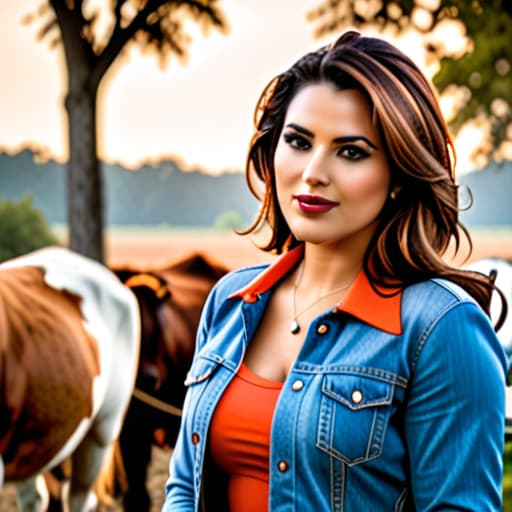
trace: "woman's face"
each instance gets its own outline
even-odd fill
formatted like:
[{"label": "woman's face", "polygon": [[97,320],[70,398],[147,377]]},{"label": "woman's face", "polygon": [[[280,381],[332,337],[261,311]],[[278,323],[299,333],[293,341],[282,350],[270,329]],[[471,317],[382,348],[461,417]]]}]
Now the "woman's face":
[{"label": "woman's face", "polygon": [[379,215],[389,195],[391,173],[378,129],[372,122],[369,102],[360,91],[353,89],[338,91],[330,83],[310,84],[300,90],[289,105],[275,155],[275,168],[277,196],[281,209],[291,231],[297,239],[315,244],[357,242],[367,245],[377,225]]}]

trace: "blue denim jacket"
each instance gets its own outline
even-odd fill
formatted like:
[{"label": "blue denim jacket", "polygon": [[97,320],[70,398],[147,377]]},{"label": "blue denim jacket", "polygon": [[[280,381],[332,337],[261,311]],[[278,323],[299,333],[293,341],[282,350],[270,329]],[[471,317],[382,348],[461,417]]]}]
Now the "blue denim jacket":
[{"label": "blue denim jacket", "polygon": [[[467,293],[453,283],[436,279],[412,285],[390,299],[373,292],[362,272],[342,303],[316,318],[310,325],[301,350],[285,382],[274,413],[271,432],[269,510],[273,512],[335,511],[366,512],[466,510],[478,512],[501,511],[502,460],[505,416],[504,400],[506,357],[489,320]],[[196,352],[186,383],[188,387],[181,430],[171,461],[163,512],[223,510],[218,503],[203,501],[203,487],[209,475],[204,471],[208,429],[217,402],[238,369],[276,283],[302,256],[296,248],[269,267],[252,267],[230,273],[217,284],[207,300],[198,331]]]}]

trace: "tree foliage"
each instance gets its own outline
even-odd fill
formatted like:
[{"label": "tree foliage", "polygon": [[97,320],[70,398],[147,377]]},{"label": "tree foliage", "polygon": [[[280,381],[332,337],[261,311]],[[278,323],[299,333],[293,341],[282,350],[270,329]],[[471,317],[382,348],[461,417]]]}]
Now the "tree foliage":
[{"label": "tree foliage", "polygon": [[[380,29],[392,29],[397,35],[410,28],[424,35],[425,46],[430,58],[440,59],[440,67],[432,79],[440,94],[447,93],[455,94],[459,100],[456,114],[448,122],[454,135],[468,122],[477,121],[489,128],[489,139],[480,141],[477,154],[498,160],[505,158],[512,160],[512,64],[510,51],[512,28],[512,1],[506,0],[323,0],[318,7],[308,13],[309,21],[316,23],[315,34],[321,36],[339,31],[350,26],[360,28],[370,24]],[[462,53],[451,53],[445,40],[433,37],[451,22],[459,24],[468,41]]]},{"label": "tree foliage", "polygon": [[96,112],[98,89],[101,81],[114,62],[131,42],[159,56],[161,65],[166,64],[172,55],[184,61],[191,38],[186,30],[189,22],[197,23],[205,34],[211,29],[228,30],[219,6],[220,0],[104,0],[99,2],[91,0],[48,0],[43,2],[37,12],[27,15],[25,22],[37,21],[41,25],[39,37],[48,41],[52,47],[60,45],[64,53],[67,76],[67,92],[65,104],[68,119],[69,163],[67,176],[68,222],[70,237],[69,248],[95,259],[103,261],[103,231],[104,225],[103,182],[97,154]]},{"label": "tree foliage", "polygon": [[0,261],[4,261],[27,253],[46,246],[59,244],[57,238],[43,214],[32,205],[32,198],[27,194],[18,202],[2,199],[0,196]]},{"label": "tree foliage", "polygon": [[242,229],[244,225],[244,220],[240,213],[233,210],[229,210],[218,216],[215,220],[213,225],[213,229],[217,231],[233,231]]}]

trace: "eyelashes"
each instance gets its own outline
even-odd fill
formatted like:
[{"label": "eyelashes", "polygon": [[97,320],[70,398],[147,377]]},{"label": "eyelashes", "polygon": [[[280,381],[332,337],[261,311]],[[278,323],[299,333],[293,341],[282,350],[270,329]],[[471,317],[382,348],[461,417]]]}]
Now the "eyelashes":
[{"label": "eyelashes", "polygon": [[[369,157],[370,155],[369,151],[363,149],[360,145],[352,143],[347,143],[341,145],[336,151],[336,155],[350,161],[358,161]],[[291,148],[302,151],[306,151],[312,148],[312,144],[308,139],[296,133],[287,132],[283,134],[283,139]]]},{"label": "eyelashes", "polygon": [[338,150],[337,155],[352,161],[356,161],[367,158],[371,155],[366,151],[360,147],[356,145],[347,145],[342,147]]},{"label": "eyelashes", "polygon": [[305,150],[310,149],[311,145],[309,141],[305,138],[295,133],[284,133],[283,136],[284,141],[291,147],[295,149]]}]

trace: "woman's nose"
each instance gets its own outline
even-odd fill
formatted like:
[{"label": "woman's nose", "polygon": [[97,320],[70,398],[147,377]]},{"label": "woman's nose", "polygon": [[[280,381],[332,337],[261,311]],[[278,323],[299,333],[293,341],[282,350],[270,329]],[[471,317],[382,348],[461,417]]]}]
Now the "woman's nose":
[{"label": "woman's nose", "polygon": [[311,156],[304,169],[302,177],[304,182],[310,185],[327,185],[330,181],[329,159],[325,151],[321,148],[317,148],[316,150],[310,153]]}]

